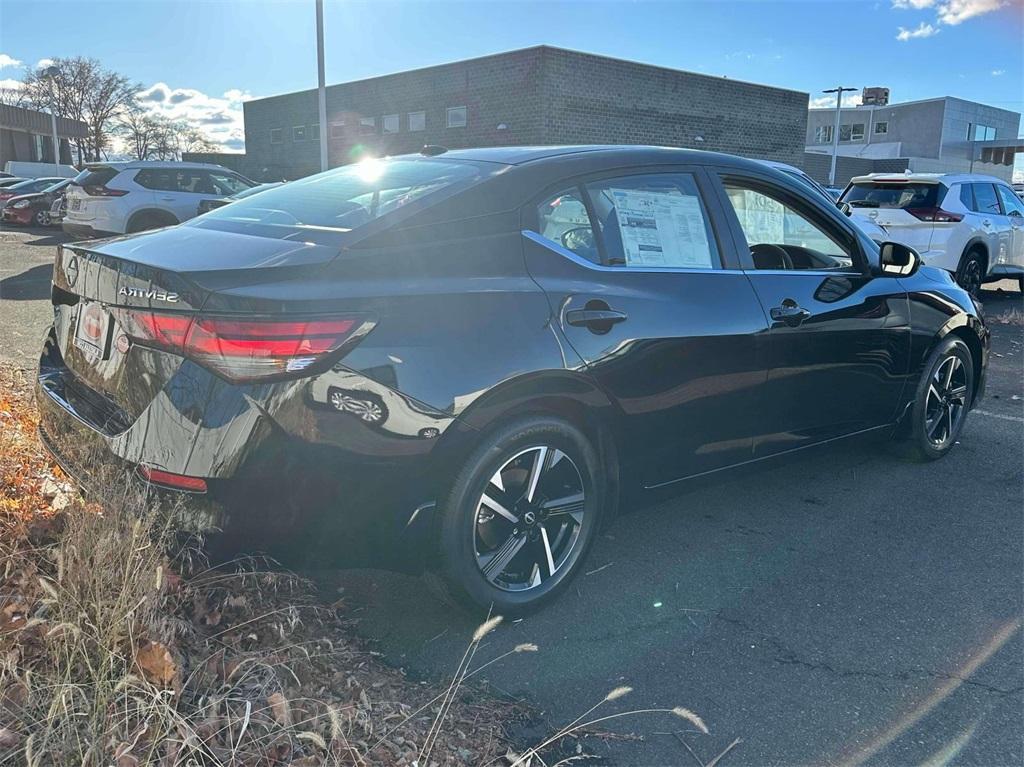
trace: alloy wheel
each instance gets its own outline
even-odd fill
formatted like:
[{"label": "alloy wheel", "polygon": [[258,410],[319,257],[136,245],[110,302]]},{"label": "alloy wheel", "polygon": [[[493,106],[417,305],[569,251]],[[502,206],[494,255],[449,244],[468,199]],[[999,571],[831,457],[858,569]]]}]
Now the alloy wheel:
[{"label": "alloy wheel", "polygon": [[967,372],[962,360],[956,355],[948,355],[936,366],[929,384],[925,408],[925,422],[924,426],[927,438],[936,447],[944,445],[957,434],[966,410],[968,393]]},{"label": "alloy wheel", "polygon": [[40,226],[49,226],[51,222],[50,215],[49,211],[45,210],[41,210],[35,215],[36,223]]},{"label": "alloy wheel", "polygon": [[539,587],[564,570],[579,542],[585,511],[585,497],[583,479],[577,466],[565,452],[549,446],[534,446],[516,453],[493,474],[477,503],[474,516],[474,551],[478,568],[490,584],[504,591],[521,592]]},{"label": "alloy wheel", "polygon": [[966,291],[972,295],[977,295],[981,286],[981,265],[977,258],[972,257],[965,263],[961,273],[959,281],[961,285]]}]

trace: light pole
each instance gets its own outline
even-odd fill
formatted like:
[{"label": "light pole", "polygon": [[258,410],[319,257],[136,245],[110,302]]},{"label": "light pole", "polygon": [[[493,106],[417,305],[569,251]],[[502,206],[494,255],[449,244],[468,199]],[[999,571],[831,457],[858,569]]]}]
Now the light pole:
[{"label": "light pole", "polygon": [[52,137],[54,161],[54,176],[60,175],[59,168],[60,161],[59,148],[59,142],[57,132],[56,107],[56,99],[54,91],[54,82],[55,78],[59,73],[59,68],[55,66],[50,66],[45,68],[40,76],[47,81],[49,86]]},{"label": "light pole", "polygon": [[318,71],[319,134],[320,164],[321,172],[328,170],[328,136],[325,77],[323,17],[323,0],[316,0],[316,24]]},{"label": "light pole", "polygon": [[829,186],[834,188],[835,182],[841,115],[841,101],[843,93],[858,90],[855,88],[850,88],[839,86],[839,87],[822,91],[826,94],[835,93],[837,101],[836,104],[836,114],[834,126],[832,155],[829,176]]}]

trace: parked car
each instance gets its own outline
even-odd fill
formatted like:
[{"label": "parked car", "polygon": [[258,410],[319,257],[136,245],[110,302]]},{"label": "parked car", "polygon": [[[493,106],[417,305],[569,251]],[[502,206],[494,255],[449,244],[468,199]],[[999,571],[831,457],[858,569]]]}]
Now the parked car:
[{"label": "parked car", "polygon": [[140,487],[166,496],[195,526],[218,525],[233,544],[248,536],[311,562],[317,553],[337,563],[423,571],[462,604],[507,615],[533,609],[567,588],[602,526],[631,500],[709,473],[857,435],[899,435],[923,459],[937,459],[955,447],[967,414],[983,394],[990,336],[975,302],[944,271],[921,266],[915,251],[898,243],[875,244],[835,207],[792,176],[749,160],[709,152],[622,146],[443,150],[359,163],[305,178],[215,210],[177,227],[58,249],[54,271],[54,320],[41,354],[37,389],[43,441],[63,467],[87,486],[138,476]]},{"label": "parked car", "polygon": [[72,178],[80,172],[74,166],[49,162],[27,161],[7,161],[3,170],[12,175],[34,179],[43,177]]},{"label": "parked car", "polygon": [[[838,200],[839,194],[832,194],[835,190],[823,186],[800,168],[780,162],[768,160],[760,160],[765,164],[788,174],[803,182],[830,204],[839,205]],[[877,243],[885,242],[888,238],[885,228],[867,219],[861,218],[856,218],[853,223]]]},{"label": "parked car", "polygon": [[65,232],[77,237],[94,237],[137,232],[177,224],[196,216],[199,202],[204,199],[217,199],[256,186],[254,182],[220,166],[212,164],[151,161],[132,161],[89,164],[73,181],[66,193],[67,207],[62,226]]},{"label": "parked car", "polygon": [[272,182],[257,185],[243,190],[239,192],[219,199],[215,198],[200,200],[198,207],[198,214],[200,215],[233,202],[281,185],[284,182]]},{"label": "parked car", "polygon": [[9,176],[4,178],[0,178],[0,190],[6,189],[6,188],[24,181],[29,180],[21,177]]},{"label": "parked car", "polygon": [[29,179],[1,188],[0,189],[0,206],[5,205],[7,201],[13,198],[42,191],[65,179],[55,177],[48,178]]},{"label": "parked car", "polygon": [[51,214],[51,208],[57,199],[63,197],[64,190],[70,183],[70,179],[65,179],[54,184],[39,192],[17,196],[9,199],[0,210],[0,217],[6,223],[12,223],[26,225],[34,224],[38,226],[45,227],[53,225]]},{"label": "parked car", "polygon": [[950,271],[961,286],[975,295],[984,282],[1008,278],[1017,279],[1024,292],[1024,205],[1007,183],[990,176],[977,174],[907,174],[873,174],[853,178],[840,199],[851,207],[855,217],[872,221],[885,227],[891,238],[917,250],[925,263]]}]

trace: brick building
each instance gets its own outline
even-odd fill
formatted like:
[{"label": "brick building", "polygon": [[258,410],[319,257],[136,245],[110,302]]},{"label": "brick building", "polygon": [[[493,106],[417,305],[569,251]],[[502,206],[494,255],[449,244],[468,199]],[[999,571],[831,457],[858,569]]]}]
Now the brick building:
[{"label": "brick building", "polygon": [[316,89],[248,101],[244,105],[246,154],[227,161],[227,154],[217,158],[246,174],[264,180],[298,177],[319,171],[319,131],[327,130],[330,166],[342,165],[366,153],[381,155],[419,151],[425,143],[457,148],[476,146],[600,143],[650,144],[715,150],[802,165],[809,94],[545,46],[539,46],[327,87],[327,126],[319,126]]}]

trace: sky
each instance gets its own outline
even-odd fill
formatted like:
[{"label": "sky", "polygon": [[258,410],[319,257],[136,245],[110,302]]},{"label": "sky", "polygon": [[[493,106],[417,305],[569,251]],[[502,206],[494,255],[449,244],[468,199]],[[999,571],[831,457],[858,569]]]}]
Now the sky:
[{"label": "sky", "polygon": [[[325,0],[326,82],[341,82],[540,44],[547,44],[713,75],[806,91],[814,104],[834,103],[820,91],[836,86],[889,86],[893,102],[952,95],[1024,113],[1024,0],[706,0],[586,2],[479,0],[470,3]],[[315,0],[0,0],[0,88],[46,58],[87,55],[139,82],[146,105],[164,115],[197,121],[225,150],[243,150],[241,101],[316,86]]]}]

